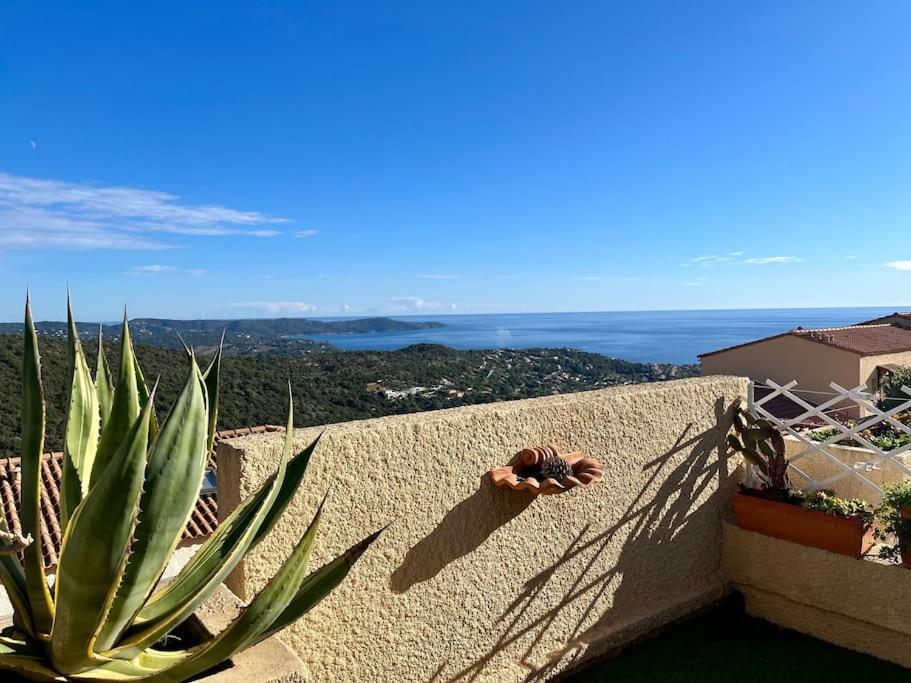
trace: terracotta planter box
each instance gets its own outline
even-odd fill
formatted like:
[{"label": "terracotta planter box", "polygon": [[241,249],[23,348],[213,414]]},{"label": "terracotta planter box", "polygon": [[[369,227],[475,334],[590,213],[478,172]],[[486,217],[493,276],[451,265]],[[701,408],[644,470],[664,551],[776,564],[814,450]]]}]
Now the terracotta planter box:
[{"label": "terracotta planter box", "polygon": [[733,495],[734,514],[739,527],[797,543],[859,558],[870,550],[874,544],[873,525],[858,518],[840,518],[817,511],[807,510],[795,505],[772,501],[738,492]]}]

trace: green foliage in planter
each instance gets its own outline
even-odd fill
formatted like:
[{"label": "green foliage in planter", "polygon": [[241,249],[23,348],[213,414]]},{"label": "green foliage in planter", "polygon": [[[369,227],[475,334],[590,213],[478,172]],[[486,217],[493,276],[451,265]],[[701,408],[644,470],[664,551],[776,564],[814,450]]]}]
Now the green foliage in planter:
[{"label": "green foliage in planter", "polygon": [[[859,434],[882,451],[890,451],[911,442],[911,435],[887,422],[879,422],[870,428],[861,430]],[[842,432],[834,428],[809,431],[807,435],[811,440],[819,442],[826,441]],[[837,445],[864,448],[868,448],[867,444],[855,438],[846,437],[838,440]],[[911,413],[905,411],[892,416],[897,420],[907,425],[911,423]],[[845,427],[853,429],[858,424],[858,420],[849,420],[845,422]],[[870,416],[860,423],[862,425],[864,421],[871,422],[880,419],[876,416]]]},{"label": "green foliage in planter", "polygon": [[889,378],[880,388],[882,397],[877,405],[883,410],[888,410],[905,401],[909,400],[911,397],[902,390],[903,386],[911,388],[911,368],[907,367],[902,367],[890,374]]},{"label": "green foliage in planter", "polygon": [[737,406],[734,413],[733,424],[737,435],[729,435],[726,440],[730,448],[743,455],[746,460],[757,467],[763,474],[767,483],[765,488],[778,493],[784,497],[789,497],[792,487],[787,473],[788,461],[785,455],[785,445],[783,437],[777,428],[767,420],[753,417],[750,413]]},{"label": "green foliage in planter", "polygon": [[867,502],[859,499],[845,499],[835,496],[833,491],[820,490],[805,495],[801,504],[803,508],[820,512],[842,518],[854,517],[862,519],[866,523],[872,523],[874,514]]},{"label": "green foliage in planter", "polygon": [[876,513],[879,523],[876,534],[878,540],[888,544],[881,547],[879,553],[882,558],[892,560],[900,559],[902,547],[911,544],[911,479],[898,483],[884,486],[884,494]]},{"label": "green foliage in planter", "polygon": [[155,387],[149,390],[135,357],[125,319],[116,387],[101,351],[93,379],[69,310],[69,351],[70,371],[61,492],[63,542],[53,587],[49,585],[42,559],[40,481],[45,429],[45,408],[37,340],[30,307],[26,301],[23,367],[21,482],[23,537],[11,532],[0,514],[0,577],[14,607],[14,626],[0,634],[0,669],[40,681],[133,681],[176,682],[190,679],[291,624],[335,588],[379,533],[373,534],[309,576],[306,565],[320,524],[322,504],[300,541],[270,582],[226,629],[211,640],[186,649],[164,651],[155,646],[184,622],[277,522],[299,486],[317,441],[292,458],[292,408],[289,404],[285,442],[275,474],[226,518],[174,579],[162,587],[158,583],[182,535],[200,491],[215,432],[221,353],[202,373],[193,352],[187,348],[188,378],[165,420],[159,425],[154,412]]}]

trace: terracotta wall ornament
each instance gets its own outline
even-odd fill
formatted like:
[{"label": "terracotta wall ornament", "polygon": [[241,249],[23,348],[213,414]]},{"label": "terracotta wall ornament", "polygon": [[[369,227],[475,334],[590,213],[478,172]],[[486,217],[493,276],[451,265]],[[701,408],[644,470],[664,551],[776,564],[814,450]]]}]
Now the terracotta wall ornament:
[{"label": "terracotta wall ornament", "polygon": [[539,447],[527,448],[517,453],[510,461],[508,465],[491,469],[488,473],[495,486],[530,492],[535,495],[545,495],[562,493],[578,486],[586,486],[603,480],[604,466],[596,459],[584,456],[581,452],[560,454],[554,445]]}]

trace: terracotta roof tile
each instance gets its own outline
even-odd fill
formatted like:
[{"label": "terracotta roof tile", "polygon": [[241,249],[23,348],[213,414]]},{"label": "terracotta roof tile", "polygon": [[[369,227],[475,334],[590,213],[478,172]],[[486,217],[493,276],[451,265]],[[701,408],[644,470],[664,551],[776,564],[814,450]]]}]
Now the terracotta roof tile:
[{"label": "terracotta roof tile", "polygon": [[791,333],[817,342],[853,352],[866,356],[911,351],[911,331],[899,326],[887,324],[861,325],[836,328],[828,328],[809,330],[796,330]]},{"label": "terracotta roof tile", "polygon": [[911,351],[911,330],[897,325],[887,324],[878,324],[874,325],[858,325],[836,328],[804,329],[800,328],[776,335],[699,355],[704,357],[786,336],[796,336],[815,342],[855,353],[862,356],[871,356]]},{"label": "terracotta roof tile", "polygon": [[[59,525],[60,503],[60,486],[62,475],[62,453],[48,453],[43,456],[41,466],[41,535],[45,566],[49,569],[56,567],[62,540],[62,533]],[[0,509],[10,529],[18,533],[22,531],[20,516],[21,494],[20,457],[0,458]],[[203,492],[198,499],[182,537],[184,543],[204,539],[213,533],[218,526],[217,505],[217,495],[213,492]],[[282,431],[283,427],[264,425],[223,431],[216,433],[216,441],[254,434]],[[217,464],[214,447],[209,457],[209,468],[215,472]]]}]

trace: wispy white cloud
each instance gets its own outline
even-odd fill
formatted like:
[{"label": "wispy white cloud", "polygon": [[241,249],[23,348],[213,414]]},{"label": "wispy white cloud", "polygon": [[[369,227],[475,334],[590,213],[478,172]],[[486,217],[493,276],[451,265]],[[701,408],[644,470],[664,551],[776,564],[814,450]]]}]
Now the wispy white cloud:
[{"label": "wispy white cloud", "polygon": [[573,280],[581,282],[598,282],[611,281],[617,283],[638,283],[647,281],[649,278],[641,276],[622,276],[600,275],[584,275],[573,277]]},{"label": "wispy white cloud", "polygon": [[288,219],[250,211],[241,211],[218,205],[187,205],[178,196],[165,192],[118,186],[109,186],[32,178],[0,173],[0,247],[27,248],[154,250],[168,249],[175,246],[162,235],[178,235],[206,237],[224,235],[245,235],[253,237],[270,237],[280,233],[273,228],[266,229],[259,226],[287,223]]},{"label": "wispy white cloud", "polygon": [[703,277],[699,277],[701,278],[697,278],[687,281],[683,282],[683,285],[687,287],[698,287],[703,285],[710,281],[709,278]]},{"label": "wispy white cloud", "polygon": [[453,280],[460,279],[461,276],[457,274],[438,274],[433,273],[429,274],[420,274],[416,276],[418,279],[433,280]]},{"label": "wispy white cloud", "polygon": [[152,265],[135,266],[124,272],[123,275],[138,276],[153,276],[171,273],[183,274],[195,276],[202,276],[207,274],[207,271],[203,269],[184,269],[169,265],[152,264]]},{"label": "wispy white cloud", "polygon": [[730,262],[737,252],[733,254],[716,254],[699,256],[691,259],[681,264],[684,267],[700,267],[704,268]]},{"label": "wispy white cloud", "polygon": [[758,265],[787,264],[801,262],[804,260],[794,256],[765,256],[745,259],[743,263]]},{"label": "wispy white cloud", "polygon": [[888,268],[901,271],[911,271],[911,260],[900,260],[896,261],[892,261],[885,263],[885,267]]},{"label": "wispy white cloud", "polygon": [[306,230],[302,230],[295,233],[295,238],[310,238],[315,236],[318,234],[318,230],[312,229],[308,229]]},{"label": "wispy white cloud", "polygon": [[756,264],[760,265],[794,263],[804,260],[794,256],[771,256],[742,258],[745,253],[744,251],[734,251],[724,254],[715,254],[698,256],[680,264],[683,267],[690,267],[711,268],[717,266],[728,264]]},{"label": "wispy white cloud", "polygon": [[305,313],[309,314],[317,312],[320,308],[316,305],[297,301],[253,301],[228,304],[228,308],[238,309],[255,310],[273,314]]},{"label": "wispy white cloud", "polygon": [[406,296],[394,298],[389,300],[388,305],[383,307],[387,312],[429,312],[456,311],[456,304],[451,304],[436,302],[430,302],[415,296]]}]

